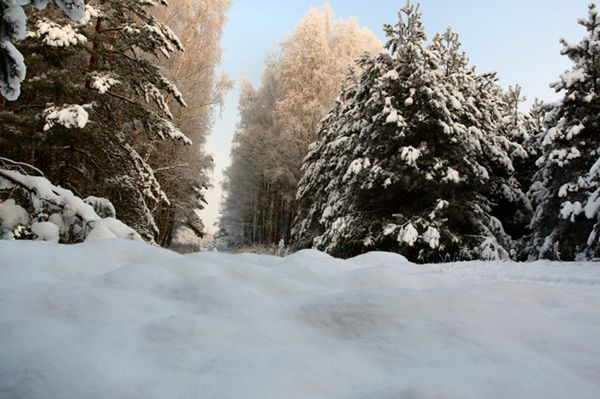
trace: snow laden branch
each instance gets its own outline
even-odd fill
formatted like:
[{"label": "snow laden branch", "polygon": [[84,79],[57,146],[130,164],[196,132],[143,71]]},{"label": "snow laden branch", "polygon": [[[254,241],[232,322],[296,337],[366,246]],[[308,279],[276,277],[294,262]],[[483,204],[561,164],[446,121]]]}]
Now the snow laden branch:
[{"label": "snow laden branch", "polygon": [[[8,100],[13,101],[19,98],[21,82],[25,79],[26,69],[23,56],[13,43],[22,40],[26,37],[26,16],[22,6],[29,3],[32,7],[40,9],[45,8],[47,4],[47,0],[20,1],[16,0],[0,0],[0,25],[2,28],[0,31],[0,94]],[[58,7],[72,20],[80,20],[85,14],[85,5],[84,0],[54,0]],[[51,30],[57,29],[57,26],[47,25],[46,33]],[[75,40],[79,40],[74,31],[69,41]]]},{"label": "snow laden branch", "polygon": [[[55,185],[42,176],[31,176],[15,170],[0,168],[0,194],[8,193],[8,198],[0,203],[0,238],[9,239],[21,239],[34,238],[39,240],[68,243],[86,241],[94,241],[115,238],[122,238],[136,240],[141,240],[140,234],[115,218],[115,210],[110,201],[92,196],[82,199],[68,190]],[[18,201],[25,206],[20,205]]]}]

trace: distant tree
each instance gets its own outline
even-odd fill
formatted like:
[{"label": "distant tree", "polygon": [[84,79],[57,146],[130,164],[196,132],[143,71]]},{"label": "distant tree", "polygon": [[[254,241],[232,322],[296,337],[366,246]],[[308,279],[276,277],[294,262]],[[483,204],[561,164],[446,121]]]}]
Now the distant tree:
[{"label": "distant tree", "polygon": [[524,151],[522,146],[499,133],[502,118],[503,96],[493,74],[478,74],[468,64],[467,56],[461,52],[457,34],[451,31],[438,35],[426,47],[423,22],[418,8],[409,5],[401,10],[399,24],[385,27],[388,52],[361,60],[364,71],[355,84],[344,91],[337,104],[320,125],[318,137],[305,160],[297,197],[299,210],[292,235],[296,247],[315,247],[337,256],[347,257],[372,250],[384,250],[402,253],[412,260],[423,262],[465,259],[507,259],[513,247],[512,239],[504,230],[500,204],[510,204],[516,209],[524,205],[525,197],[516,178],[510,154]]},{"label": "distant tree", "polygon": [[534,177],[534,182],[529,193],[536,210],[530,226],[534,232],[531,244],[531,258],[539,257],[565,260],[598,258],[600,254],[600,137],[598,133],[600,122],[600,46],[600,21],[596,4],[590,4],[588,18],[578,22],[587,29],[588,35],[575,45],[562,40],[563,47],[562,54],[568,56],[573,63],[572,68],[560,76],[560,80],[551,86],[565,97],[547,114],[544,133],[539,136],[537,144],[544,150],[537,162],[539,170]]},{"label": "distant tree", "polygon": [[223,223],[229,234],[245,244],[263,243],[278,244],[281,239],[288,241],[296,207],[295,198],[302,162],[310,144],[314,140],[318,122],[332,105],[341,88],[346,82],[348,71],[357,68],[355,61],[365,52],[379,52],[383,48],[371,32],[358,26],[356,19],[347,21],[335,20],[330,6],[326,4],[322,10],[311,9],[289,36],[281,43],[281,52],[267,61],[261,87],[256,90],[247,85],[240,100],[240,113],[243,118],[237,131],[232,156],[232,165],[227,172],[227,183],[228,195],[223,207]]},{"label": "distant tree", "polygon": [[178,228],[184,230],[179,236],[190,237],[190,231],[194,233],[198,242],[205,233],[205,227],[197,213],[204,208],[206,189],[211,185],[209,174],[213,166],[212,157],[205,152],[205,143],[213,125],[215,115],[223,103],[224,95],[232,86],[231,80],[225,75],[217,76],[216,69],[221,60],[220,39],[226,19],[226,13],[231,5],[231,0],[170,0],[170,7],[156,8],[155,14],[160,21],[168,24],[181,40],[184,51],[175,53],[170,58],[160,60],[161,69],[167,78],[177,85],[186,101],[188,107],[180,107],[173,98],[169,102],[173,110],[173,123],[188,137],[194,142],[191,146],[182,146],[177,143],[155,143],[149,162],[154,168],[157,179],[171,203],[161,202],[154,213],[160,231],[158,242],[164,246],[170,246]]}]

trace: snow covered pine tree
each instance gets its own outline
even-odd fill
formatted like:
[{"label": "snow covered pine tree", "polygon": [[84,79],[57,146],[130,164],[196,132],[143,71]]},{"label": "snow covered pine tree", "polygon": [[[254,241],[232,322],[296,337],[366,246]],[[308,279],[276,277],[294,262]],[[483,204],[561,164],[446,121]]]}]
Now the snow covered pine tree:
[{"label": "snow covered pine tree", "polygon": [[[46,7],[48,0],[0,0],[0,94],[9,100],[16,100],[20,93],[20,86],[25,77],[26,69],[24,62],[23,57],[13,43],[26,38],[26,17],[22,6],[29,4],[38,9]],[[56,4],[73,20],[80,20],[84,15],[85,7],[84,0],[55,0]]]},{"label": "snow covered pine tree", "polygon": [[164,138],[191,143],[171,121],[172,113],[166,101],[170,98],[182,106],[186,104],[177,88],[164,77],[160,69],[152,60],[161,57],[167,57],[183,47],[169,27],[156,21],[151,12],[154,7],[165,2],[140,0],[124,2],[119,0],[88,0],[83,19],[77,22],[71,22],[51,8],[30,16],[28,37],[17,44],[28,62],[28,78],[23,82],[21,95],[17,101],[0,104],[0,145],[5,157],[35,165],[55,184],[70,189],[83,197],[90,195],[106,197],[114,204],[118,217],[141,234],[144,239],[152,242],[159,236],[153,213],[158,202],[169,202],[147,161],[147,156]]},{"label": "snow covered pine tree", "polygon": [[419,7],[409,5],[401,10],[399,24],[385,27],[388,51],[375,58],[366,57],[361,62],[364,72],[356,84],[343,92],[336,106],[322,122],[316,143],[312,145],[303,167],[303,175],[298,192],[299,212],[292,234],[297,247],[316,247],[337,256],[347,257],[371,250],[399,251],[411,260],[424,262],[481,258],[488,259],[509,258],[513,240],[504,232],[502,221],[495,216],[500,202],[518,207],[525,206],[525,197],[513,175],[514,169],[509,154],[515,151],[524,151],[520,145],[497,133],[502,117],[502,94],[493,74],[480,75],[468,66],[468,58],[459,49],[458,36],[450,30],[436,36],[428,47],[424,47],[425,35]]},{"label": "snow covered pine tree", "polygon": [[600,254],[600,116],[600,23],[597,6],[591,3],[588,18],[579,20],[580,24],[587,29],[588,35],[575,45],[562,40],[563,47],[562,54],[568,56],[573,62],[573,68],[561,75],[560,80],[551,86],[557,91],[564,93],[564,97],[546,117],[546,130],[540,135],[538,144],[543,146],[543,154],[536,163],[541,168],[536,174],[529,194],[535,207],[532,223],[533,235],[530,256],[565,260],[598,258]]}]

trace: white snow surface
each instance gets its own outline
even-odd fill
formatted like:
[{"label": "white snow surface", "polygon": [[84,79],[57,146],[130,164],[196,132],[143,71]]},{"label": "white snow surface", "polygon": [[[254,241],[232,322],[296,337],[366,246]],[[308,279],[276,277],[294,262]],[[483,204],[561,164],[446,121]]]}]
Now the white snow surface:
[{"label": "white snow surface", "polygon": [[309,249],[284,258],[207,252],[184,256],[138,242],[113,240],[68,246],[28,241],[0,241],[0,398],[166,398],[381,398],[562,398],[595,399],[600,397],[600,268],[598,264],[540,262],[529,264],[477,262],[418,266],[397,254],[371,253],[343,261]]}]

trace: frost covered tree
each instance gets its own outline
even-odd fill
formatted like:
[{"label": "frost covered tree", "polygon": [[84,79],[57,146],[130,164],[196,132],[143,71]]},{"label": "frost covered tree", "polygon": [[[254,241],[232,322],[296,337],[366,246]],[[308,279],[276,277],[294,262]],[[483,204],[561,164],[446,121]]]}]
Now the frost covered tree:
[{"label": "frost covered tree", "polygon": [[296,247],[315,247],[337,256],[347,257],[371,250],[399,251],[411,260],[425,262],[464,259],[507,259],[512,249],[512,238],[504,231],[502,208],[508,205],[518,208],[524,205],[525,197],[516,178],[510,154],[524,149],[505,135],[499,134],[504,106],[502,93],[493,74],[477,74],[461,50],[457,34],[450,30],[434,38],[427,46],[421,14],[416,6],[408,5],[401,10],[399,24],[385,26],[388,52],[361,60],[364,71],[355,84],[343,91],[335,106],[320,124],[318,136],[306,157],[297,197],[299,210],[293,232]]},{"label": "frost covered tree", "polygon": [[154,217],[157,205],[168,200],[148,162],[156,143],[165,140],[177,140],[189,144],[190,140],[173,123],[171,97],[181,106],[186,105],[181,93],[165,76],[157,64],[158,59],[170,56],[183,48],[182,43],[168,26],[160,22],[150,13],[154,7],[166,2],[139,0],[125,2],[114,0],[88,0],[83,18],[74,23],[52,8],[34,13],[29,17],[27,38],[17,45],[28,61],[28,78],[23,82],[21,95],[18,101],[0,104],[0,139],[3,154],[13,159],[30,163],[43,170],[53,183],[69,189],[82,197],[92,194],[109,198],[115,206],[118,216],[148,240],[155,240],[159,233]]},{"label": "frost covered tree", "polygon": [[560,80],[550,85],[565,97],[547,114],[544,133],[539,136],[538,145],[544,149],[536,163],[540,169],[536,174],[529,193],[536,210],[531,225],[534,233],[531,245],[531,257],[553,258],[565,260],[598,258],[600,254],[600,139],[598,133],[600,122],[600,22],[596,5],[590,4],[588,18],[578,21],[589,33],[579,43],[570,44],[563,40],[562,54],[567,56],[573,63],[572,68],[560,76]]},{"label": "frost covered tree", "polygon": [[213,125],[215,115],[223,103],[224,95],[231,87],[232,83],[226,75],[217,76],[216,69],[221,60],[220,38],[226,19],[226,13],[232,3],[228,0],[171,0],[169,7],[156,8],[155,13],[159,21],[167,23],[180,38],[184,51],[173,54],[170,58],[161,60],[160,64],[166,77],[177,85],[186,101],[188,107],[179,107],[173,98],[169,102],[173,109],[173,123],[194,143],[189,146],[183,146],[176,143],[156,143],[149,162],[154,168],[157,179],[170,200],[169,204],[162,202],[155,211],[155,217],[160,233],[157,241],[164,246],[170,246],[177,229],[185,230],[178,237],[192,238],[192,231],[199,242],[204,233],[204,226],[198,214],[205,204],[205,190],[210,186],[209,173],[213,165],[212,157],[205,152],[204,145]]},{"label": "frost covered tree", "polygon": [[[25,5],[30,5],[35,8],[40,9],[45,8],[47,4],[47,0],[19,0],[0,0],[0,94],[9,100],[16,100],[20,93],[20,86],[26,74],[26,69],[22,55],[16,47],[14,43],[26,37],[26,16],[22,7]],[[55,0],[55,2],[72,20],[78,20],[84,16],[85,7],[84,0]]]},{"label": "frost covered tree", "polygon": [[271,110],[274,105],[274,98],[272,89],[278,86],[275,70],[271,67],[265,70],[263,77],[263,86],[260,92],[254,89],[249,81],[242,79],[241,84],[239,105],[240,119],[237,130],[233,138],[231,154],[232,162],[225,172],[224,191],[228,192],[222,203],[223,211],[220,223],[221,236],[233,243],[255,243],[267,241],[268,231],[269,187],[269,180],[265,171],[271,169],[273,160],[276,156],[277,149],[270,144],[273,127],[273,120]]},{"label": "frost covered tree", "polygon": [[301,20],[293,33],[282,42],[280,53],[267,60],[260,88],[256,89],[247,84],[242,91],[240,106],[241,122],[236,133],[231,166],[227,172],[227,198],[223,205],[222,227],[228,235],[246,244],[261,243],[279,243],[280,239],[288,240],[295,211],[295,198],[302,160],[307,153],[309,144],[314,140],[318,122],[332,105],[340,89],[346,81],[348,70],[357,68],[355,61],[365,52],[377,53],[382,49],[381,44],[370,31],[360,28],[356,19],[336,20],[329,4],[320,9],[312,9]]}]

